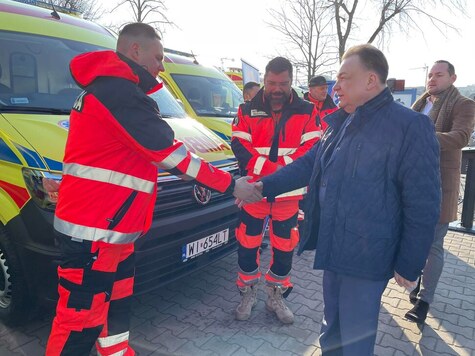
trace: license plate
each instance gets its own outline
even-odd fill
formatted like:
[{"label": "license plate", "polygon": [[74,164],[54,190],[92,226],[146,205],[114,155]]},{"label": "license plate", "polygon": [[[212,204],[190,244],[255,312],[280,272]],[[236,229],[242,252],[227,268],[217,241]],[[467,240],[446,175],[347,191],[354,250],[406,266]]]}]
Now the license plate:
[{"label": "license plate", "polygon": [[188,259],[193,258],[206,252],[210,250],[220,246],[228,242],[229,236],[229,229],[226,229],[213,234],[195,241],[187,244],[182,247],[182,261],[186,262]]}]

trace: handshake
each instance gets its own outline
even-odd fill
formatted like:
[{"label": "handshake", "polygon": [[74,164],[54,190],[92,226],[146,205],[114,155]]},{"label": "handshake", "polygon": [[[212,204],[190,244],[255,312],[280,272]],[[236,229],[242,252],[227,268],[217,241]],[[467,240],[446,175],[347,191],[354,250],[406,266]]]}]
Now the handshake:
[{"label": "handshake", "polygon": [[236,199],[236,203],[240,208],[245,204],[249,203],[253,203],[259,201],[263,199],[262,193],[263,189],[263,182],[256,182],[250,183],[249,180],[253,178],[249,176],[245,176],[236,180],[233,194]]}]

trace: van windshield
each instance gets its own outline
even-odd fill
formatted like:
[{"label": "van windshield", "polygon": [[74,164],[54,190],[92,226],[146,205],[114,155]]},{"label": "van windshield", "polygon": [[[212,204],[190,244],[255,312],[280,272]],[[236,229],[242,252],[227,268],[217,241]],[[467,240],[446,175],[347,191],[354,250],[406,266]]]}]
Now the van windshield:
[{"label": "van windshield", "polygon": [[[72,58],[82,53],[108,49],[92,44],[51,37],[0,31],[0,112],[24,112],[54,114],[60,115],[69,114],[75,100],[82,90],[76,85],[69,71],[69,63]],[[151,96],[158,103],[161,113],[165,117],[185,117],[186,115],[182,108],[167,90],[164,88]]]},{"label": "van windshield", "polygon": [[174,80],[198,116],[227,117],[225,118],[235,117],[239,106],[243,101],[242,94],[235,84],[229,80],[223,79],[200,76],[180,74],[171,74]]}]

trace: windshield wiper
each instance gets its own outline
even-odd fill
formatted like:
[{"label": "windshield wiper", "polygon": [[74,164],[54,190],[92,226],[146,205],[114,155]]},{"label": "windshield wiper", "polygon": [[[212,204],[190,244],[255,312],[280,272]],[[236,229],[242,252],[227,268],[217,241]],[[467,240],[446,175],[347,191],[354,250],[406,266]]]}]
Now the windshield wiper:
[{"label": "windshield wiper", "polygon": [[197,114],[199,115],[198,116],[218,117],[231,118],[233,118],[237,115],[235,114],[226,114],[220,113],[222,114],[217,113],[205,112],[201,112]]},{"label": "windshield wiper", "polygon": [[70,113],[70,109],[63,109],[55,108],[41,107],[21,106],[1,105],[0,103],[0,112],[19,112],[44,113],[56,115],[69,115]]}]

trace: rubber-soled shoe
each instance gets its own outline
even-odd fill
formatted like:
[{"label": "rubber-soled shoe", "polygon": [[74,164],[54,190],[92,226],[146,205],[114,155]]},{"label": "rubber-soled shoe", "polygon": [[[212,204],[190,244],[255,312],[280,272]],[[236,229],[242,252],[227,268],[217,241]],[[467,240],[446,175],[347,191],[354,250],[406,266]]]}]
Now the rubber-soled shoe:
[{"label": "rubber-soled shoe", "polygon": [[243,288],[239,288],[242,298],[240,303],[235,311],[235,319],[241,321],[248,320],[251,315],[252,309],[257,303],[257,294],[258,286],[257,284],[253,286],[247,286]]},{"label": "rubber-soled shoe", "polygon": [[281,287],[273,286],[266,286],[266,290],[268,295],[268,298],[266,302],[266,307],[268,311],[275,313],[277,317],[282,323],[287,324],[292,324],[294,321],[294,316],[292,312],[285,303],[283,296],[287,289],[282,289]]},{"label": "rubber-soled shoe", "polygon": [[416,287],[413,291],[410,292],[409,297],[409,301],[413,304],[415,304],[417,302],[418,298],[417,296],[420,290],[421,284],[421,278],[422,278],[421,276],[418,280],[418,283]]},{"label": "rubber-soled shoe", "polygon": [[428,303],[424,301],[419,299],[420,300],[417,300],[413,308],[405,314],[405,318],[418,324],[422,324],[425,322],[429,308],[429,304]]}]

